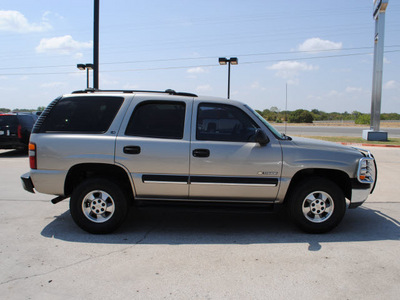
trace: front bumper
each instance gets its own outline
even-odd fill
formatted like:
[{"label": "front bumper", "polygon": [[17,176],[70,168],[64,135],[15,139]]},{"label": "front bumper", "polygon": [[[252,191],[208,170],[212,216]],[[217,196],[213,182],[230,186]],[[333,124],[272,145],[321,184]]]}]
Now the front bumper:
[{"label": "front bumper", "polygon": [[357,173],[357,179],[353,179],[351,183],[352,187],[351,198],[351,202],[348,208],[354,208],[359,206],[363,204],[371,193],[374,191],[377,182],[377,178],[378,172],[376,162],[372,154],[368,150],[358,149],[364,156],[359,162]]},{"label": "front bumper", "polygon": [[355,208],[363,204],[367,199],[371,191],[371,188],[363,189],[357,189],[353,188],[352,191],[351,197],[351,201],[349,207],[350,208]]},{"label": "front bumper", "polygon": [[21,176],[21,180],[23,188],[27,191],[32,193],[36,193],[34,191],[34,186],[32,181],[30,177],[30,172],[26,173]]}]

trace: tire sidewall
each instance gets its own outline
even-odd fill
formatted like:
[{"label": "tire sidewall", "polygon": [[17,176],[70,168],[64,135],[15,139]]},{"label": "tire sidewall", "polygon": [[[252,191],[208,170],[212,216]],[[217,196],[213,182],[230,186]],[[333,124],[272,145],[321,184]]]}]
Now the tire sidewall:
[{"label": "tire sidewall", "polygon": [[[327,179],[321,178],[309,178],[311,179],[304,180],[297,185],[291,194],[289,201],[289,213],[293,221],[303,230],[310,233],[322,233],[330,231],[339,224],[345,214],[346,206],[345,198],[342,190],[333,182]],[[320,223],[315,223],[307,219],[304,215],[302,210],[303,202],[308,195],[317,191],[321,191],[327,193],[332,198],[334,205],[334,209],[332,215],[326,220]]]},{"label": "tire sidewall", "polygon": [[[89,179],[81,183],[73,192],[70,201],[70,210],[72,218],[78,226],[89,233],[98,234],[104,234],[113,232],[122,224],[126,217],[128,212],[128,208],[127,197],[121,188],[114,182],[107,179],[97,178]],[[110,219],[102,223],[95,223],[87,218],[82,210],[82,203],[86,195],[95,190],[100,190],[106,192],[113,198],[114,204],[114,212]]]}]

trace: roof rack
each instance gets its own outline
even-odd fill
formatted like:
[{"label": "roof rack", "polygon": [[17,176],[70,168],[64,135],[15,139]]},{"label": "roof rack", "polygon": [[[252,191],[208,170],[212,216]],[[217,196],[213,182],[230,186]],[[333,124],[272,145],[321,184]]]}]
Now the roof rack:
[{"label": "roof rack", "polygon": [[199,97],[195,94],[186,92],[176,92],[175,90],[169,89],[168,89],[164,91],[160,91],[140,90],[103,90],[97,89],[90,88],[83,90],[73,91],[72,94],[94,93],[99,92],[112,92],[131,93],[136,93],[140,92],[145,93],[157,93],[173,95],[181,96],[194,97]]}]

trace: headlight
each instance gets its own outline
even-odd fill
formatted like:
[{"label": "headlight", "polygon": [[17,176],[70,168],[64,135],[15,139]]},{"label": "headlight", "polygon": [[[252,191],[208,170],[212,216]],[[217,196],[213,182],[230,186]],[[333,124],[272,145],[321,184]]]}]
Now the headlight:
[{"label": "headlight", "polygon": [[358,168],[357,177],[358,181],[362,183],[366,183],[370,184],[374,182],[375,178],[375,170],[373,158],[369,157],[365,157],[360,159]]}]

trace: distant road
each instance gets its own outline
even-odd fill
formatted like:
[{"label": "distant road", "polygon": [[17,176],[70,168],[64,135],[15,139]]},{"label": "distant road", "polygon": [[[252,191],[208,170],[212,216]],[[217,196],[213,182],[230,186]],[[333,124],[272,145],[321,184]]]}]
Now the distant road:
[{"label": "distant road", "polygon": [[[362,131],[365,129],[369,129],[369,127],[357,127],[335,126],[291,126],[288,124],[286,132],[287,135],[295,135],[318,136],[341,136],[358,137],[362,137]],[[381,128],[381,131],[384,131],[388,132],[388,136],[394,138],[400,138],[400,128]],[[285,132],[285,126],[283,125],[273,125],[279,132]]]}]

